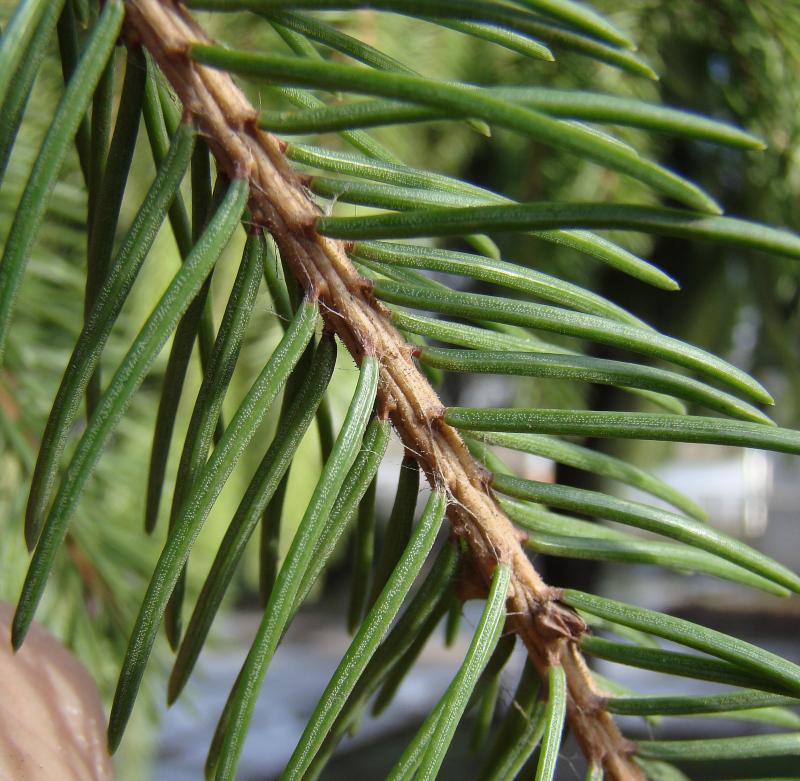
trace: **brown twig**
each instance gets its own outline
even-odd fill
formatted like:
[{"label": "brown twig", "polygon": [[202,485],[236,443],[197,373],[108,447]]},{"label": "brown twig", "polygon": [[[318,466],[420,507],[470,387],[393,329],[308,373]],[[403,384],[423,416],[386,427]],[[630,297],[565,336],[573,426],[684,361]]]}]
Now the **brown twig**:
[{"label": "brown twig", "polygon": [[492,497],[483,467],[471,457],[456,430],[444,423],[442,402],[413,361],[413,350],[394,327],[386,309],[373,297],[370,282],[359,275],[346,254],[347,244],[320,236],[314,229],[319,210],[282,153],[284,142],[257,127],[257,112],[228,74],[199,65],[188,57],[191,44],[211,42],[187,11],[173,0],[126,0],[127,13],[125,35],[129,45],[143,45],[161,68],[184,104],[185,119],[195,124],[215,156],[219,169],[232,178],[248,178],[251,189],[249,207],[253,218],[268,230],[307,296],[318,301],[327,327],[338,335],[358,364],[366,356],[375,356],[381,364],[378,401],[381,412],[389,416],[407,449],[414,454],[432,486],[446,491],[449,498],[447,514],[454,533],[468,541],[475,566],[487,585],[499,560],[509,565],[512,575],[507,606],[515,631],[520,635],[541,674],[553,663],[565,668],[569,693],[568,720],[588,759],[603,766],[609,780],[634,781],[645,778],[631,756],[633,747],[621,734],[610,715],[602,709],[602,700],[576,644],[586,625],[576,614],[558,602],[558,591],[544,584],[520,545],[518,533]]}]

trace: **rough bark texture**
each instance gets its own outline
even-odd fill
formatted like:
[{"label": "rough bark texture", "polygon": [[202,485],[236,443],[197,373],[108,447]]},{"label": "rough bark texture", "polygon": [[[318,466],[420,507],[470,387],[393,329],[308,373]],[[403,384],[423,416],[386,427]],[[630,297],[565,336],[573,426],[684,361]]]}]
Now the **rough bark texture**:
[{"label": "rough bark texture", "polygon": [[468,540],[475,566],[486,586],[498,561],[508,563],[512,576],[507,605],[512,626],[524,642],[534,663],[543,675],[550,664],[564,665],[569,689],[568,721],[588,758],[603,766],[609,779],[630,781],[645,778],[631,757],[633,746],[623,737],[603,705],[576,643],[586,626],[576,614],[557,602],[558,592],[543,582],[523,550],[521,535],[493,499],[484,469],[472,458],[456,430],[444,423],[442,402],[414,362],[412,349],[395,329],[385,308],[372,296],[370,283],[358,274],[348,257],[345,243],[320,236],[314,229],[319,210],[282,154],[282,141],[257,127],[257,113],[229,75],[194,63],[188,55],[190,44],[211,42],[185,9],[173,0],[127,0],[125,35],[129,45],[144,45],[164,72],[183,103],[186,121],[194,122],[214,154],[219,168],[232,178],[247,178],[251,184],[250,212],[269,232],[307,295],[319,301],[327,327],[340,337],[358,364],[367,354],[379,358],[381,369],[378,397],[380,412],[390,418],[408,450],[414,454],[432,486],[445,490],[449,496],[448,517],[454,534]]}]

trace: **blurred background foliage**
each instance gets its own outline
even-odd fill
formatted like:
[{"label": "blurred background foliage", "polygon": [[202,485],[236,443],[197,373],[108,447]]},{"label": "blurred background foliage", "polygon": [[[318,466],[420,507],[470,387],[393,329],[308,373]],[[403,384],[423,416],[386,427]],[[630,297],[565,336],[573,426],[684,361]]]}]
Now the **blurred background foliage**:
[{"label": "blurred background foliage", "polygon": [[[642,0],[621,3],[601,0],[595,5],[634,38],[663,80],[650,83],[565,53],[556,63],[536,62],[455,32],[372,12],[327,16],[345,30],[424,73],[481,83],[597,89],[692,109],[742,126],[767,141],[768,151],[747,154],[688,140],[675,140],[624,128],[619,133],[716,195],[730,214],[800,229],[800,4],[795,0]],[[680,294],[656,290],[564,248],[534,240],[499,243],[507,257],[586,285],[669,333],[720,354],[761,379],[777,399],[776,420],[791,427],[800,423],[800,276],[793,262],[708,245],[624,234],[614,237],[653,260],[683,285]],[[73,648],[94,673],[107,697],[112,689],[136,606],[166,530],[165,512],[152,539],[142,534],[144,493],[151,436],[168,352],[165,348],[87,488],[40,617]],[[21,291],[0,390],[0,599],[15,602],[27,562],[20,526],[33,458],[56,387],[82,322],[86,235],[83,182],[76,153],[66,165]],[[374,132],[404,162],[469,179],[520,200],[611,200],[648,202],[654,196],[633,181],[500,130],[488,139],[464,123],[428,123]],[[53,42],[53,53],[40,72],[0,194],[0,242],[4,240],[51,108],[64,86]],[[102,358],[107,372],[116,364],[180,261],[168,223],[162,230]],[[506,378],[496,386],[483,379],[480,392],[484,403],[614,408],[616,390],[530,380],[513,387]],[[266,288],[262,289],[225,408],[233,410],[281,334]],[[189,587],[196,594],[225,526],[263,448],[258,446],[242,461],[216,505],[192,558]],[[293,467],[284,518],[284,536],[290,536],[319,467],[318,437],[313,427]],[[286,46],[270,27],[243,15],[229,15],[212,32],[247,49],[286,52]],[[155,170],[147,142],[140,137],[120,225],[121,237]],[[242,236],[229,249],[215,276],[211,297],[215,323],[219,322],[241,250]],[[334,417],[338,419],[356,376],[351,360],[343,355],[332,386]],[[185,429],[200,379],[199,361],[194,361],[185,387],[175,432]],[[240,600],[258,591],[254,556],[240,577]],[[449,379],[445,392],[451,403],[463,403],[476,386]],[[141,740],[124,744],[130,760],[141,759],[148,729],[140,724]],[[254,97],[263,106],[287,107],[266,89]],[[7,19],[14,2],[1,0],[0,21]],[[169,474],[174,477],[179,451],[173,446]],[[270,420],[255,443],[268,441]]]}]

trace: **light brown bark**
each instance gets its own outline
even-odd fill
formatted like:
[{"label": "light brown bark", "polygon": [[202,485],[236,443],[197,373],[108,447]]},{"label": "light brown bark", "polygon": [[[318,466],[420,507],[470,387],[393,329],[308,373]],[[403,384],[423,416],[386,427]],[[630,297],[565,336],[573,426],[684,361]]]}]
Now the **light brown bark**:
[{"label": "light brown bark", "polygon": [[381,368],[378,396],[379,411],[390,418],[408,451],[414,454],[432,486],[446,491],[449,499],[447,514],[454,534],[468,541],[475,566],[486,587],[498,562],[507,563],[512,573],[507,606],[511,623],[542,675],[550,664],[564,665],[569,689],[568,721],[587,757],[605,768],[607,778],[619,781],[637,781],[645,776],[631,757],[633,748],[601,705],[602,695],[597,691],[576,643],[586,626],[576,614],[558,602],[558,592],[545,584],[524,552],[521,536],[493,498],[484,468],[472,458],[456,430],[444,422],[442,402],[414,362],[412,349],[395,329],[385,308],[372,296],[370,283],[359,275],[348,258],[346,243],[321,236],[314,229],[319,210],[282,154],[282,141],[257,127],[257,112],[228,74],[193,63],[188,55],[191,43],[210,43],[209,38],[182,6],[172,0],[127,0],[126,39],[129,45],[142,45],[149,51],[183,102],[186,120],[195,124],[213,152],[220,170],[232,178],[248,178],[251,190],[249,206],[253,218],[268,230],[307,296],[318,300],[327,327],[338,335],[358,364],[366,355],[378,358]]}]

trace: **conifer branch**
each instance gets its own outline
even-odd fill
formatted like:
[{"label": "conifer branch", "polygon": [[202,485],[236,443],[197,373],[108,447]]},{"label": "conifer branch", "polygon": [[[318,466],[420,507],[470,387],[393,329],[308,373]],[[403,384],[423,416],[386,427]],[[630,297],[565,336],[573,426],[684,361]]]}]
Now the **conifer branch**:
[{"label": "conifer branch", "polygon": [[416,458],[432,486],[445,490],[449,498],[447,513],[454,536],[468,540],[475,574],[485,595],[498,561],[506,564],[512,572],[507,605],[512,628],[519,634],[544,681],[548,666],[562,664],[567,677],[569,723],[590,762],[603,767],[609,779],[624,781],[645,778],[632,756],[634,745],[623,737],[604,705],[576,643],[586,628],[580,616],[558,602],[559,592],[545,584],[523,550],[523,537],[494,500],[486,471],[469,453],[457,431],[444,421],[444,405],[414,362],[413,350],[392,324],[387,310],[372,294],[371,283],[359,275],[347,256],[347,243],[321,236],[314,228],[321,211],[307,193],[302,180],[283,156],[284,142],[259,128],[257,112],[228,74],[192,62],[191,45],[211,41],[183,6],[171,0],[127,0],[124,34],[128,46],[143,46],[163,71],[183,103],[186,121],[193,123],[204,136],[222,172],[232,179],[246,177],[251,185],[249,207],[253,220],[268,230],[307,296],[318,300],[328,329],[338,335],[358,364],[368,355],[378,358],[381,368],[378,396],[379,414],[391,420],[407,449]]}]

